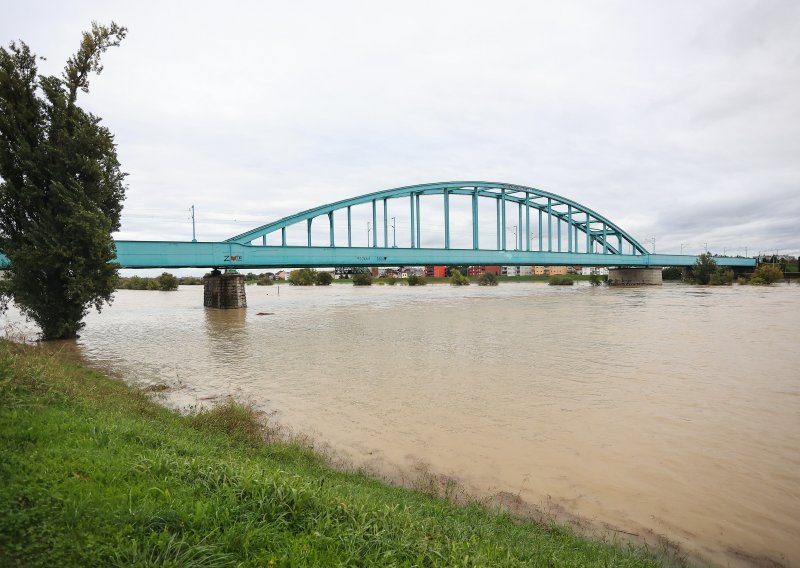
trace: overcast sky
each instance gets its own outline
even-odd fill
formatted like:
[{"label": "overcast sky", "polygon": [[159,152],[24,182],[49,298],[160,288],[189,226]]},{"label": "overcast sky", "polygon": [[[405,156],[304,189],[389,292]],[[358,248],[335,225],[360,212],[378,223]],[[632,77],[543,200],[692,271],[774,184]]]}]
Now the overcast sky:
[{"label": "overcast sky", "polygon": [[[114,132],[128,187],[120,239],[191,239],[190,205],[196,205],[198,240],[219,240],[303,209],[373,191],[433,181],[486,180],[528,185],[569,197],[612,219],[650,249],[655,236],[657,252],[715,252],[800,251],[800,1],[455,2],[166,2],[57,2],[1,0],[0,41],[24,40],[41,57],[41,73],[59,73],[93,20],[129,27],[127,40],[104,55],[104,71],[78,101]],[[408,224],[398,217],[398,232]]]}]

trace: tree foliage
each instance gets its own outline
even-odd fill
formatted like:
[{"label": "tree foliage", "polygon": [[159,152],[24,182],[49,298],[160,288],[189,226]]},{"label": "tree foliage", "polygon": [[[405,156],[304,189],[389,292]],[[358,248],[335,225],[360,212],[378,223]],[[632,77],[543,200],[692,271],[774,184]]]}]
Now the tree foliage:
[{"label": "tree foliage", "polygon": [[698,256],[692,271],[693,275],[693,280],[695,283],[704,285],[709,284],[713,274],[717,271],[717,264],[716,262],[710,253],[705,253]]},{"label": "tree foliage", "polygon": [[451,271],[451,277],[450,281],[451,285],[456,286],[469,286],[470,282],[468,278],[462,274],[460,270],[454,267]]},{"label": "tree foliage", "polygon": [[420,276],[416,274],[410,274],[407,279],[407,284],[410,286],[424,286],[428,283],[424,276]]},{"label": "tree foliage", "polygon": [[290,272],[288,279],[289,285],[300,286],[311,286],[315,284],[317,280],[316,271],[310,268],[302,268]]},{"label": "tree foliage", "polygon": [[[139,290],[149,290],[172,291],[177,290],[179,284],[184,283],[181,279],[170,273],[164,272],[160,276],[151,278],[147,277],[133,276],[127,278],[121,277],[116,281],[116,289]],[[187,279],[188,283],[196,284],[198,279]]]},{"label": "tree foliage", "polygon": [[734,277],[733,271],[719,267],[716,261],[709,252],[699,255],[692,269],[692,275],[691,282],[695,284],[708,285],[728,285],[732,284]]},{"label": "tree foliage", "polygon": [[326,286],[330,285],[333,280],[333,275],[329,272],[317,272],[316,275],[316,284],[322,286]]},{"label": "tree foliage", "polygon": [[591,286],[599,286],[603,285],[604,281],[603,277],[600,275],[596,274],[592,273],[589,278],[589,282]]},{"label": "tree foliage", "polygon": [[496,275],[492,272],[483,272],[479,278],[478,281],[479,286],[498,286],[498,279]]},{"label": "tree foliage", "polygon": [[36,57],[25,43],[11,43],[7,49],[0,47],[0,250],[10,259],[11,267],[2,289],[3,302],[13,299],[23,313],[39,324],[44,339],[74,337],[83,325],[82,320],[91,307],[100,310],[103,304],[111,301],[117,275],[117,266],[112,263],[116,255],[111,233],[119,228],[125,188],[113,136],[98,117],[77,106],[78,91],[88,92],[90,74],[102,72],[100,57],[109,47],[117,46],[126,35],[126,29],[112,22],[108,27],[92,24],[91,32],[84,32],[78,53],[69,58],[62,77],[38,75]]},{"label": "tree foliage", "polygon": [[371,286],[373,279],[371,273],[367,272],[354,273],[352,279],[354,286]]},{"label": "tree foliage", "polygon": [[758,266],[750,280],[749,283],[755,285],[769,285],[780,280],[783,276],[781,269],[773,265],[764,263]]},{"label": "tree foliage", "polygon": [[164,272],[156,279],[158,284],[158,289],[162,291],[173,291],[177,290],[179,283],[178,278],[174,275],[168,272]]}]

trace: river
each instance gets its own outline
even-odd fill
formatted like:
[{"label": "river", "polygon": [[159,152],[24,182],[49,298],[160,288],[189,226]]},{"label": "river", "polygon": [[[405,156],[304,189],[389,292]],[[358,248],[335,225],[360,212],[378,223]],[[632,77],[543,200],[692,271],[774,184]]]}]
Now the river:
[{"label": "river", "polygon": [[138,383],[165,383],[171,387],[169,402],[182,406],[201,404],[229,395],[255,403],[287,428],[310,435],[349,463],[406,483],[425,472],[425,479],[449,478],[473,496],[491,497],[513,508],[580,522],[583,527],[620,535],[637,534],[652,543],[675,543],[687,555],[722,566],[799,565],[800,553],[800,286],[700,288],[676,284],[643,288],[552,287],[535,283],[502,284],[498,287],[402,286],[248,287],[248,309],[225,311],[202,308],[202,287],[181,287],[177,292],[119,291],[112,306],[89,316],[81,338],[70,346],[88,363]]}]

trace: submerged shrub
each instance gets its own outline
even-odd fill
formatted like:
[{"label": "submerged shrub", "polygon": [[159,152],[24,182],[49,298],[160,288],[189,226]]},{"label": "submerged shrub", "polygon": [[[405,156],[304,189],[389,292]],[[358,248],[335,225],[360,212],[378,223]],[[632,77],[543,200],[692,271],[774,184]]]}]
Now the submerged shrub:
[{"label": "submerged shrub", "polygon": [[367,272],[358,273],[353,275],[352,279],[355,286],[368,286],[372,285],[372,275]]},{"label": "submerged shrub", "polygon": [[485,272],[479,277],[478,282],[479,286],[498,286],[498,279],[495,273],[489,272]]},{"label": "submerged shrub", "polygon": [[177,290],[179,282],[176,276],[168,272],[164,272],[158,277],[156,279],[158,285],[158,289],[162,291],[172,291]]},{"label": "submerged shrub", "polygon": [[[768,285],[778,281],[783,277],[782,271],[777,267],[770,264],[763,264],[757,267],[751,280],[751,284],[763,284]],[[754,281],[758,278],[758,282]]]},{"label": "submerged shrub", "polygon": [[713,285],[729,285],[733,284],[734,274],[732,270],[723,270],[719,269],[712,274],[708,284]]},{"label": "submerged shrub", "polygon": [[316,284],[322,286],[327,286],[331,284],[333,277],[330,272],[317,272],[316,275]]},{"label": "submerged shrub", "polygon": [[574,283],[572,279],[566,276],[550,276],[548,283],[550,285],[573,285]]},{"label": "submerged shrub", "polygon": [[453,269],[451,273],[451,277],[450,281],[451,285],[456,286],[466,286],[470,285],[468,278],[461,273],[459,269]]},{"label": "submerged shrub", "polygon": [[289,275],[288,281],[290,285],[299,286],[313,286],[317,280],[316,272],[310,268],[300,269],[291,271]]}]

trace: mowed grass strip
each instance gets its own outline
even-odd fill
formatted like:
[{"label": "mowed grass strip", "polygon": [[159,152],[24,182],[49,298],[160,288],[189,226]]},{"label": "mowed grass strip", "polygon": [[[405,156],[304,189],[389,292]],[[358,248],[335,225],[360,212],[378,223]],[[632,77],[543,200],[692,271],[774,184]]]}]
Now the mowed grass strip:
[{"label": "mowed grass strip", "polygon": [[338,472],[322,464],[311,451],[297,444],[264,441],[262,428],[251,409],[231,402],[199,415],[182,416],[151,401],[148,395],[123,383],[62,360],[38,348],[0,341],[0,566],[628,566],[658,566],[642,549],[586,540],[563,527],[518,521],[475,504],[460,507],[433,496],[385,484],[358,474]]}]

